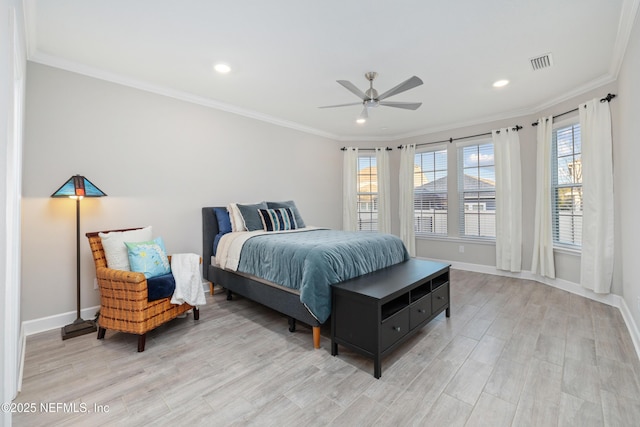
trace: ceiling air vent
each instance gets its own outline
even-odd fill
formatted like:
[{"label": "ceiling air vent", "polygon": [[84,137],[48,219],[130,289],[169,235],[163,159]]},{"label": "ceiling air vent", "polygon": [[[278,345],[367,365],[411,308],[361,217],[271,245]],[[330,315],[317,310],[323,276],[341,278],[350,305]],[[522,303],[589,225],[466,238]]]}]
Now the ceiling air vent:
[{"label": "ceiling air vent", "polygon": [[550,67],[554,64],[553,63],[551,52],[543,55],[536,57],[530,59],[531,66],[533,70],[534,71]]}]

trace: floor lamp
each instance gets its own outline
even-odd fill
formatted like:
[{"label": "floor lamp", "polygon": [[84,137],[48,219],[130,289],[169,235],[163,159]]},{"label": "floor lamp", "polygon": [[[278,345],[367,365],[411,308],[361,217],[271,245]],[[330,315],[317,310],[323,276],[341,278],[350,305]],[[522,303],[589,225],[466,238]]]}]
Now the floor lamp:
[{"label": "floor lamp", "polygon": [[61,332],[63,341],[64,340],[96,331],[97,329],[94,321],[90,320],[83,320],[81,317],[81,290],[80,267],[80,200],[85,197],[102,197],[107,195],[99,189],[83,176],[79,175],[74,175],[67,181],[56,191],[50,196],[54,198],[68,197],[76,200],[76,242],[77,256],[76,261],[77,283],[77,303],[76,308],[77,316],[76,320],[72,323],[63,327]]}]

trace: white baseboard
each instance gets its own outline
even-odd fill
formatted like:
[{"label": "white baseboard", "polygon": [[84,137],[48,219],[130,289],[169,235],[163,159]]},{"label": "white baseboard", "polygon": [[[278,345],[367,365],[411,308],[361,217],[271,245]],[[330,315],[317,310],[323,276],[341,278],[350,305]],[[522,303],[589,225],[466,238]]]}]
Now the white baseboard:
[{"label": "white baseboard", "polygon": [[[21,327],[21,335],[20,339],[21,343],[21,359],[19,368],[18,391],[21,391],[24,365],[24,360],[26,349],[26,340],[27,336],[63,327],[71,323],[76,319],[77,313],[74,311],[31,320],[23,321]],[[86,320],[94,319],[97,311],[99,310],[100,306],[89,307],[81,310],[81,317]],[[209,282],[203,282],[205,293],[209,293]]]},{"label": "white baseboard", "polygon": [[[74,311],[26,321],[22,321],[22,329],[26,337],[37,333],[43,332],[62,327],[73,322],[76,318],[76,312]],[[95,318],[95,314],[99,310],[100,306],[92,307],[81,309],[81,317],[86,320],[91,320]],[[203,288],[205,293],[210,293],[209,283],[208,281],[203,281]]]},{"label": "white baseboard", "polygon": [[23,376],[25,358],[26,346],[26,335],[24,331],[24,327],[22,325],[20,335],[20,356],[19,369],[17,385],[17,389],[18,393],[21,392]]},{"label": "white baseboard", "polygon": [[[61,328],[66,325],[72,323],[76,319],[77,315],[76,311],[69,312],[21,322],[25,337],[34,334],[47,331],[58,328]],[[86,308],[81,310],[81,317],[87,320],[91,320],[95,318],[95,314],[99,310],[99,306]]]},{"label": "white baseboard", "polygon": [[619,308],[624,319],[632,339],[636,352],[640,359],[640,332],[637,325],[634,320],[624,299],[620,298],[621,304]]},{"label": "white baseboard", "polygon": [[[612,294],[598,294],[584,288],[578,284],[560,279],[552,279],[526,271],[518,273],[513,273],[496,269],[495,267],[483,265],[435,259],[429,260],[451,264],[451,268],[501,276],[518,278],[535,281],[618,308],[621,313],[631,337],[637,354],[640,359],[640,331],[632,316],[624,299],[618,295]],[[62,327],[73,322],[77,316],[75,311],[22,322],[22,329],[24,337],[23,346],[26,342],[26,336]],[[100,306],[81,309],[81,315],[83,319],[93,319]],[[209,292],[208,281],[205,286],[205,293]],[[25,348],[22,349],[24,355]]]},{"label": "white baseboard", "polygon": [[[18,391],[21,391],[24,365],[24,360],[26,349],[26,340],[27,336],[63,327],[74,322],[77,316],[76,310],[74,311],[32,320],[23,321],[21,327],[21,357],[19,369]],[[83,319],[90,320],[94,319],[99,306],[86,308],[81,310],[81,316]]]},{"label": "white baseboard", "polygon": [[490,266],[443,260],[431,259],[429,260],[451,264],[451,268],[494,275],[531,280],[550,286],[596,301],[618,308],[621,313],[632,339],[637,356],[640,358],[640,331],[630,312],[625,300],[621,296],[614,294],[598,294],[583,287],[579,284],[561,279],[553,279],[542,276],[526,271],[515,273],[499,270],[495,267]]}]

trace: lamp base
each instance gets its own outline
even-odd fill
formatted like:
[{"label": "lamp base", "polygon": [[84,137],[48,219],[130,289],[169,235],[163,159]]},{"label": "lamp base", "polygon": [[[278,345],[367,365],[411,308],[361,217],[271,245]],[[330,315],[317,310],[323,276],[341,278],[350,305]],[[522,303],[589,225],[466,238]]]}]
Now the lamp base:
[{"label": "lamp base", "polygon": [[62,340],[64,340],[97,331],[97,328],[95,322],[91,320],[83,320],[82,318],[78,318],[71,324],[64,326],[61,330]]}]

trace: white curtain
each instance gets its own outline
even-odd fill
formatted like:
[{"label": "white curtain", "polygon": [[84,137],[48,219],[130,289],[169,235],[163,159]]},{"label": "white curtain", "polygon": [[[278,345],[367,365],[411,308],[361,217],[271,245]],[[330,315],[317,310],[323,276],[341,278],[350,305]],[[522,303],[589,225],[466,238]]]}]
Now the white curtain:
[{"label": "white curtain", "polygon": [[399,204],[400,226],[400,236],[406,247],[410,256],[414,257],[416,255],[414,222],[414,176],[415,154],[415,144],[402,146],[401,153],[399,184],[400,198]]},{"label": "white curtain", "polygon": [[357,231],[357,178],[358,156],[358,148],[348,147],[344,150],[343,165],[343,229],[349,231]]},{"label": "white curtain", "polygon": [[521,171],[520,146],[518,131],[507,128],[492,131],[495,158],[496,196],[496,268],[513,272],[519,272],[521,268],[522,228]]},{"label": "white curtain", "polygon": [[552,170],[551,169],[553,116],[538,119],[537,134],[536,194],[535,222],[534,243],[531,273],[538,273],[538,268],[541,275],[551,278],[555,278],[555,270],[553,248],[552,204],[551,183]]},{"label": "white curtain", "polygon": [[377,179],[378,187],[378,231],[381,233],[391,233],[390,202],[390,177],[389,154],[385,146],[384,148],[376,148]]},{"label": "white curtain", "polygon": [[609,293],[612,281],[614,256],[614,211],[611,119],[609,103],[594,99],[579,106],[580,124],[581,128],[582,156],[583,213],[582,236],[581,277],[582,286],[597,293]]}]

